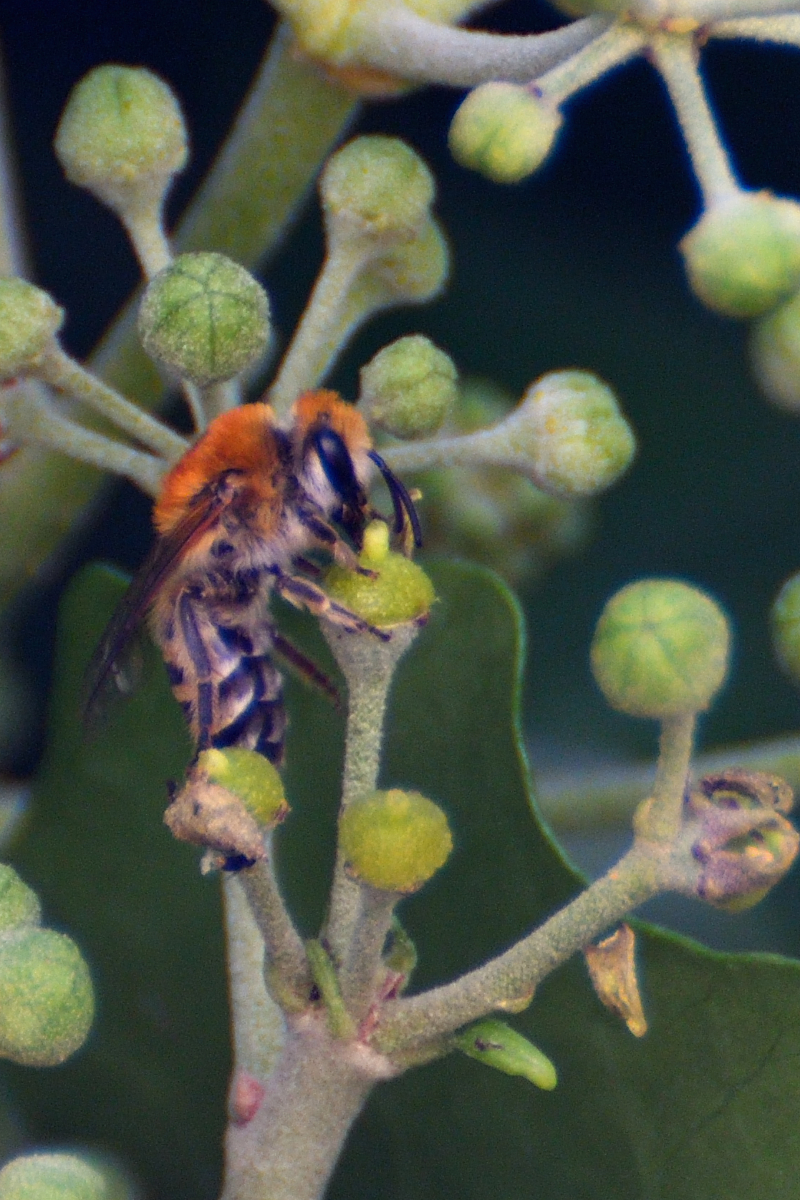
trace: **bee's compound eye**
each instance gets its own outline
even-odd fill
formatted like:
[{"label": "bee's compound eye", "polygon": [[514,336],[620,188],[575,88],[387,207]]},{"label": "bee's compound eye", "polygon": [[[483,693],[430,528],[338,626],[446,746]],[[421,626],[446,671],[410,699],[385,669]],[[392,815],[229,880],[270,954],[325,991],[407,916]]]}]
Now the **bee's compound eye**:
[{"label": "bee's compound eye", "polygon": [[327,427],[316,431],[312,434],[311,443],[317,454],[326,477],[332,488],[345,504],[357,504],[361,494],[361,488],[356,477],[352,459],[346,444],[339,434]]}]

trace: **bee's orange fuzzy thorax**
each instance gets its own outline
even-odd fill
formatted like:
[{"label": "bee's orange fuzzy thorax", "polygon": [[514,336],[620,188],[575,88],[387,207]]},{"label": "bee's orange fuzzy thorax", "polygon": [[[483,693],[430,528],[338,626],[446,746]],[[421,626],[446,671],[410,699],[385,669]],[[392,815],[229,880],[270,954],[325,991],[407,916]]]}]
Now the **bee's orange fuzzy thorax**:
[{"label": "bee's orange fuzzy thorax", "polygon": [[354,406],[341,398],[336,392],[328,390],[316,390],[303,393],[295,403],[292,411],[294,432],[297,445],[301,445],[309,429],[319,422],[325,424],[340,435],[354,457],[371,449],[372,443],[367,425],[363,417]]},{"label": "bee's orange fuzzy thorax", "polygon": [[159,534],[169,533],[185,515],[192,502],[202,489],[225,471],[241,470],[257,486],[259,482],[268,489],[276,487],[275,481],[281,472],[277,440],[272,434],[275,424],[274,412],[268,404],[254,403],[236,408],[217,417],[202,436],[183,456],[166,476],[153,512],[153,522]]}]

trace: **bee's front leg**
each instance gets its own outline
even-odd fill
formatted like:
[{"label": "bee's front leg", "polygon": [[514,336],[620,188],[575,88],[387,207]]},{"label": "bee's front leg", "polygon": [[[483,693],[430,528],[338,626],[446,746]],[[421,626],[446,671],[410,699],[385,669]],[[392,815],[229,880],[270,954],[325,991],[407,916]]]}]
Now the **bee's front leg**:
[{"label": "bee's front leg", "polygon": [[391,634],[369,623],[355,613],[330,598],[323,589],[309,580],[275,571],[275,590],[286,600],[298,609],[304,609],[339,626],[347,632],[367,632],[383,641],[390,640]]}]

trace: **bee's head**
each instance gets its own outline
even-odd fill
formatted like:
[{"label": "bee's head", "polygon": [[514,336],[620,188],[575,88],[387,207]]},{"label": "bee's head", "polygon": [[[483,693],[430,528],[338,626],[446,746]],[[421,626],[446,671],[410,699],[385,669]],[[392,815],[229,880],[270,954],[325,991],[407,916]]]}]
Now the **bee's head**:
[{"label": "bee's head", "polygon": [[361,546],[364,528],[369,518],[366,489],[373,469],[370,456],[371,441],[365,421],[358,411],[332,391],[320,390],[303,394],[294,405],[292,433],[298,478],[304,489],[330,517],[339,523],[357,546]]}]

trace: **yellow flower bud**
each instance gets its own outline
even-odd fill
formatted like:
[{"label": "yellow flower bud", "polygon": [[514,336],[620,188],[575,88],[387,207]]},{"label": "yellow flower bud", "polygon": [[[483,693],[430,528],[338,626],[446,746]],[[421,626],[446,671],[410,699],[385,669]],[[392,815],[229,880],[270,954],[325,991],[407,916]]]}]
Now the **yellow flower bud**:
[{"label": "yellow flower bud", "polygon": [[330,566],[325,576],[325,589],[329,596],[346,607],[371,624],[386,628],[420,620],[426,616],[435,598],[435,593],[430,579],[418,565],[404,555],[390,550],[388,528],[383,521],[374,521],[368,526],[364,536],[364,546],[359,558],[359,565],[375,573],[375,577],[364,576],[336,565]]},{"label": "yellow flower bud", "polygon": [[449,146],[454,157],[461,165],[479,172],[496,182],[509,184],[519,182],[534,172],[548,156],[562,123],[562,117],[558,110],[523,86],[504,82],[490,82],[475,88],[461,104],[453,119],[448,136]]},{"label": "yellow flower bud", "polygon": [[339,826],[340,844],[348,872],[355,878],[379,890],[408,894],[416,891],[444,864],[452,848],[452,838],[445,814],[439,807],[419,793],[393,789],[377,792],[351,803],[343,812]]}]

